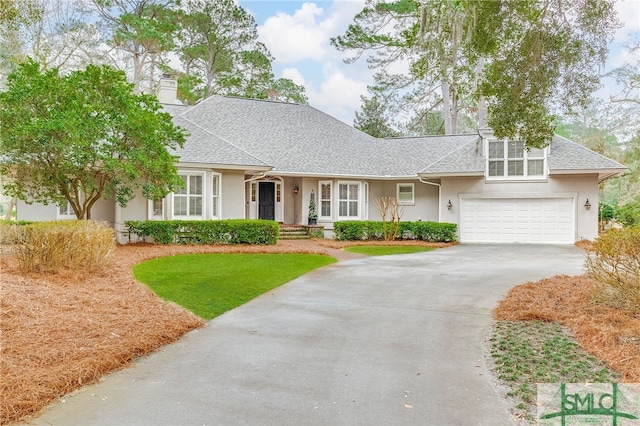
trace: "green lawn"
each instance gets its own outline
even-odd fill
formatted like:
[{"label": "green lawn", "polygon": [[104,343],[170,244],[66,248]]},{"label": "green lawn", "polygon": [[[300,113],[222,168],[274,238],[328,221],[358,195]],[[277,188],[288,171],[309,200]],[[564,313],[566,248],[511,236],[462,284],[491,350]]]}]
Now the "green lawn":
[{"label": "green lawn", "polygon": [[155,259],[138,264],[132,269],[136,279],[147,285],[161,298],[172,301],[208,320],[236,307],[270,290],[296,278],[314,269],[336,262],[336,259],[328,256],[305,254],[193,254],[166,257]]},{"label": "green lawn", "polygon": [[346,251],[363,254],[371,256],[393,255],[398,254],[407,254],[419,252],[424,252],[434,250],[431,247],[419,246],[385,245],[366,246],[362,245],[363,246],[350,246],[343,248]]}]

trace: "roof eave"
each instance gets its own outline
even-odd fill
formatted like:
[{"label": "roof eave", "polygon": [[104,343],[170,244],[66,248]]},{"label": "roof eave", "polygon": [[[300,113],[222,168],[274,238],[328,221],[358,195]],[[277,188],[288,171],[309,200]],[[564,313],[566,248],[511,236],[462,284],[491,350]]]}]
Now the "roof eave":
[{"label": "roof eave", "polygon": [[555,169],[549,171],[549,175],[575,175],[594,174],[598,174],[598,181],[600,182],[615,176],[623,173],[629,169],[624,167],[622,168],[616,168],[594,169]]},{"label": "roof eave", "polygon": [[185,167],[191,168],[208,169],[218,169],[235,170],[239,170],[265,172],[271,171],[273,168],[272,166],[260,165],[250,165],[232,164],[214,163],[192,162],[180,162],[176,164],[178,168]]},{"label": "roof eave", "polygon": [[484,171],[476,171],[474,172],[443,172],[435,173],[421,172],[417,175],[422,178],[430,178],[453,177],[484,177]]},{"label": "roof eave", "polygon": [[417,174],[409,175],[369,175],[351,174],[327,173],[293,172],[272,170],[267,174],[271,175],[295,177],[327,178],[328,179],[334,178],[357,179],[389,180],[414,179],[418,179]]}]

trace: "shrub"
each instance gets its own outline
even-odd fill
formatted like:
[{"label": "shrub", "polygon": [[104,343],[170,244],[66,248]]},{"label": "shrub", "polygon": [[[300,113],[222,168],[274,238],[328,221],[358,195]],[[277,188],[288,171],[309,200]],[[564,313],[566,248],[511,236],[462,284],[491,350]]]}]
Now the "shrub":
[{"label": "shrub", "polygon": [[115,243],[114,230],[105,223],[85,220],[77,221],[42,222],[26,225],[19,227],[18,241],[15,247],[15,254],[21,268],[25,271],[37,271],[56,272],[66,268],[68,269],[87,272],[106,265],[111,261],[114,253]]},{"label": "shrub", "polygon": [[28,222],[19,222],[0,220],[0,244],[6,245],[11,244],[15,244],[19,242],[21,238],[22,229],[22,225],[28,224]]},{"label": "shrub", "polygon": [[599,214],[599,221],[608,221],[614,218],[615,208],[611,205],[600,202],[599,205],[598,216]]},{"label": "shrub", "polygon": [[268,220],[254,220],[232,219],[230,220],[202,221],[129,221],[125,222],[128,232],[135,234],[144,239],[151,237],[155,243],[166,244],[172,243],[193,244],[273,244],[277,243],[279,232],[279,226],[277,222]]},{"label": "shrub", "polygon": [[633,226],[640,225],[640,201],[630,201],[625,204],[616,208],[615,216],[623,225],[628,226]]},{"label": "shrub", "polygon": [[612,230],[602,235],[594,242],[592,252],[588,254],[586,261],[587,272],[596,282],[592,296],[595,302],[604,303],[619,309],[629,309],[640,313],[640,227],[629,228]]},{"label": "shrub", "polygon": [[[449,223],[425,222],[400,222],[400,235],[402,239],[408,239],[432,242],[449,242],[456,241],[456,237],[457,225]],[[343,241],[374,240],[381,240],[384,238],[383,227],[383,223],[374,221],[343,221],[334,223],[334,227],[335,239]]]}]

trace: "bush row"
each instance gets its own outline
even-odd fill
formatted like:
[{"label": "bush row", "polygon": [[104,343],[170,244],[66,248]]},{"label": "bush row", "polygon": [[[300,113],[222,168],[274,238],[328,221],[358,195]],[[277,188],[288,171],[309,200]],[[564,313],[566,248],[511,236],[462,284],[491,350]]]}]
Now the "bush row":
[{"label": "bush row", "polygon": [[148,237],[152,238],[155,243],[167,244],[171,243],[198,244],[276,244],[279,236],[279,226],[277,222],[268,220],[255,220],[232,219],[228,220],[202,221],[125,221],[128,232],[135,234],[144,240]]},{"label": "bush row", "polygon": [[14,224],[7,227],[3,226],[3,231],[10,230],[12,241],[5,242],[14,244],[13,249],[21,269],[28,271],[55,272],[65,269],[81,271],[91,271],[109,263],[112,259],[116,245],[114,231],[106,222],[100,222],[83,220],[63,221],[43,222],[28,224]]},{"label": "bush row", "polygon": [[[432,242],[451,242],[456,240],[457,225],[450,223],[424,222],[400,222],[400,227],[399,238]],[[383,240],[383,222],[379,221],[343,221],[334,223],[334,227],[335,239],[343,241],[376,240]]]}]

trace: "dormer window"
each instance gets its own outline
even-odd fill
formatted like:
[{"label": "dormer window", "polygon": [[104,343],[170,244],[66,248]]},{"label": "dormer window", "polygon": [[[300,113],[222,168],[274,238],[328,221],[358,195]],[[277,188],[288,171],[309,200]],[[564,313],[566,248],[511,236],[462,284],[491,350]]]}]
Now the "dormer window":
[{"label": "dormer window", "polygon": [[487,179],[519,179],[544,178],[546,173],[545,160],[545,149],[533,148],[526,150],[524,142],[520,141],[498,140],[488,140],[487,169]]}]

